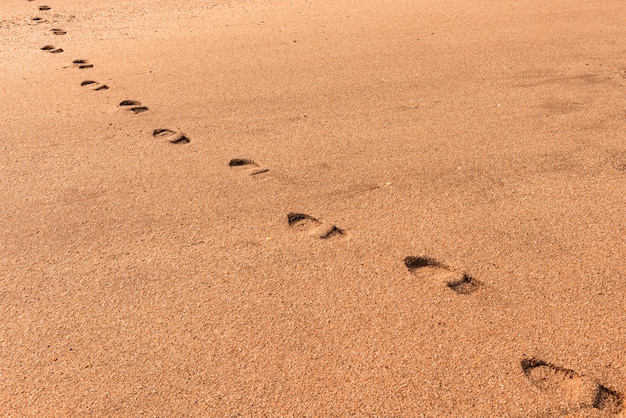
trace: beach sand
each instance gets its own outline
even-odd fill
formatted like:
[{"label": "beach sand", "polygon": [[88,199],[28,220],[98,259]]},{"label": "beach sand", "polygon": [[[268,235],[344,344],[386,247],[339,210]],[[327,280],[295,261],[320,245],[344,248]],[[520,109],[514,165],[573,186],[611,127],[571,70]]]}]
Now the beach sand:
[{"label": "beach sand", "polygon": [[1,0],[0,27],[0,416],[430,417],[625,417],[626,367],[626,5],[622,0],[586,1],[389,0],[285,1],[115,0],[106,2]]}]

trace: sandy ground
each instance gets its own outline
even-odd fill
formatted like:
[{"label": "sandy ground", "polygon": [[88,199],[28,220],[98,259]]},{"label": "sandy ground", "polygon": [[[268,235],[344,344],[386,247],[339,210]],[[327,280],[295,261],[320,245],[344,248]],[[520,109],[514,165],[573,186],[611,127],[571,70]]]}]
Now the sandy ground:
[{"label": "sandy ground", "polygon": [[[625,415],[626,365],[626,4],[623,0],[583,1],[394,0],[280,1],[115,0],[106,2],[1,0],[0,15],[0,416],[11,416],[504,417],[600,417]],[[57,53],[41,50],[47,44],[64,50]],[[124,100],[139,101],[133,106],[118,106]]]}]

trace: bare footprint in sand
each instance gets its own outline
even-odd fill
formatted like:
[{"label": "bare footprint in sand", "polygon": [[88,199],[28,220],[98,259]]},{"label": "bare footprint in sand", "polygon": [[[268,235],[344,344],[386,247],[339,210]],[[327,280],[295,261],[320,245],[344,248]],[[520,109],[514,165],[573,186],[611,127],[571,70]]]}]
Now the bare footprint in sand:
[{"label": "bare footprint in sand", "polygon": [[47,11],[51,9],[51,7],[46,5],[42,5],[37,8],[41,11]]},{"label": "bare footprint in sand", "polygon": [[472,293],[478,289],[481,284],[467,273],[460,273],[453,270],[433,258],[427,257],[418,257],[410,256],[405,258],[404,263],[410,272],[421,277],[433,277],[446,283],[449,288],[459,294],[468,294]]},{"label": "bare footprint in sand", "polygon": [[45,46],[41,48],[41,50],[52,53],[62,53],[63,51],[63,49],[59,48],[54,47],[56,46],[50,45],[45,45]]},{"label": "bare footprint in sand", "polygon": [[270,169],[263,167],[254,161],[250,159],[231,159],[229,163],[229,167],[236,170],[249,175],[257,175],[268,172]]},{"label": "bare footprint in sand", "polygon": [[67,32],[65,30],[57,28],[54,28],[50,31],[55,35],[65,35]]},{"label": "bare footprint in sand", "polygon": [[162,139],[167,142],[174,144],[186,144],[190,143],[190,139],[183,133],[161,128],[162,129],[155,129],[153,132],[153,137],[157,138]]},{"label": "bare footprint in sand", "polygon": [[288,219],[288,225],[293,229],[311,236],[316,236],[322,239],[338,238],[346,235],[345,231],[337,226],[323,222],[318,219],[306,214],[300,213],[289,213],[287,217]]},{"label": "bare footprint in sand", "polygon": [[105,84],[103,84],[93,80],[86,80],[80,83],[82,87],[87,87],[95,91],[109,90],[108,89],[110,88]]},{"label": "bare footprint in sand", "polygon": [[148,107],[142,105],[141,102],[133,100],[124,100],[118,105],[121,107],[127,109],[132,112],[136,114],[144,112],[148,110],[149,110]]},{"label": "bare footprint in sand", "polygon": [[604,411],[606,413],[616,415],[623,411],[623,395],[600,384],[592,379],[580,374],[573,370],[562,368],[535,358],[521,360],[521,368],[532,384],[561,404],[565,403],[572,407],[581,408],[593,408]]},{"label": "bare footprint in sand", "polygon": [[82,59],[77,59],[72,61],[73,65],[80,69],[87,69],[92,68],[95,66],[86,60]]}]

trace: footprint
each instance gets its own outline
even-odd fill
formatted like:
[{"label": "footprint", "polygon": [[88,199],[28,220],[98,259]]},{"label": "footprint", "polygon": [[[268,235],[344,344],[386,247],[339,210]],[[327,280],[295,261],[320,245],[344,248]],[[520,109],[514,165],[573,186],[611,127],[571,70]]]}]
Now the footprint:
[{"label": "footprint", "polygon": [[155,129],[153,132],[153,137],[162,139],[169,143],[176,144],[189,144],[190,140],[185,134],[177,132],[167,129]]},{"label": "footprint", "polygon": [[81,81],[81,86],[87,86],[93,90],[95,91],[108,90],[109,87],[105,84],[100,83],[92,80],[86,80],[82,82]]},{"label": "footprint", "polygon": [[93,68],[94,66],[95,65],[91,64],[86,60],[81,59],[77,59],[73,61],[73,64],[80,69],[84,69]]},{"label": "footprint", "polygon": [[468,294],[472,293],[478,289],[481,284],[467,273],[459,273],[449,268],[445,265],[434,259],[429,257],[416,257],[410,256],[405,258],[404,262],[406,266],[411,273],[425,277],[432,276],[438,279],[444,280],[449,288],[459,294]]},{"label": "footprint", "polygon": [[322,239],[327,239],[335,237],[340,237],[346,235],[345,231],[334,225],[325,223],[309,215],[301,213],[289,213],[287,216],[289,226],[293,229],[312,236],[316,236]]},{"label": "footprint", "polygon": [[46,5],[42,5],[37,8],[41,11],[47,11],[51,9],[51,7]]},{"label": "footprint", "polygon": [[44,20],[40,17],[34,17],[30,19],[36,23],[42,23],[43,21]]},{"label": "footprint", "polygon": [[63,49],[59,48],[54,47],[56,46],[51,45],[47,45],[43,47],[42,46],[41,50],[46,51],[52,53],[62,53],[63,51]]},{"label": "footprint", "polygon": [[574,405],[580,408],[595,408],[610,414],[618,414],[623,411],[623,395],[602,385],[595,381],[572,370],[559,367],[539,359],[531,358],[521,360],[521,367],[525,374],[533,385],[552,397],[558,397],[559,401]]},{"label": "footprint", "polygon": [[124,100],[118,105],[121,107],[129,109],[132,112],[136,114],[144,112],[150,109],[146,108],[148,107],[142,106],[141,102],[133,100]]},{"label": "footprint", "polygon": [[55,35],[65,35],[67,32],[62,29],[54,28],[50,31]]},{"label": "footprint", "polygon": [[250,175],[256,175],[268,172],[269,169],[260,165],[252,160],[248,159],[231,159],[229,163],[229,167],[236,170],[246,173]]}]

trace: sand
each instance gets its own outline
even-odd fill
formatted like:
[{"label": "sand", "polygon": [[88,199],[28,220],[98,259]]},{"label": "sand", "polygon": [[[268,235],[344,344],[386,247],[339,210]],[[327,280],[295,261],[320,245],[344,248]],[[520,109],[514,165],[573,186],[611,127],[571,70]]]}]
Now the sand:
[{"label": "sand", "polygon": [[1,0],[0,19],[0,416],[412,417],[625,417],[626,367],[626,5],[622,0],[574,1],[250,0],[246,1],[114,0],[105,2]]}]

